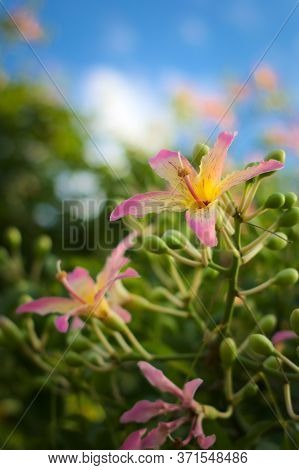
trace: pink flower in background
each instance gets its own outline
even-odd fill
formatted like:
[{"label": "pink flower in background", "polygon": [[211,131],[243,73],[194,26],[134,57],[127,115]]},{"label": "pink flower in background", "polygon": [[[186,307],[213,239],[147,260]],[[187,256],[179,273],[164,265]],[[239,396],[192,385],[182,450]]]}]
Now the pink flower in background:
[{"label": "pink flower in background", "polygon": [[294,331],[290,330],[279,330],[281,331],[277,331],[272,337],[271,340],[274,345],[279,345],[285,341],[292,339],[294,339],[298,337],[296,333]]},{"label": "pink flower in background", "polygon": [[133,268],[128,268],[122,272],[120,271],[130,260],[124,256],[125,251],[132,246],[136,234],[132,233],[127,237],[113,250],[111,255],[107,260],[103,269],[97,276],[96,281],[94,281],[85,268],[77,267],[69,273],[59,270],[57,274],[58,279],[70,294],[70,298],[60,297],[45,297],[29,302],[18,307],[16,312],[20,314],[29,312],[36,313],[43,316],[53,313],[57,313],[62,314],[55,319],[55,323],[57,330],[63,333],[68,332],[70,319],[74,328],[82,326],[81,317],[87,317],[91,315],[104,320],[107,316],[116,316],[126,322],[130,321],[130,313],[123,308],[113,296],[109,296],[109,292],[114,283],[125,278],[139,277],[138,273]]},{"label": "pink flower in background", "polygon": [[[129,410],[122,415],[120,419],[121,423],[128,423],[132,422],[141,423],[145,423],[154,418],[162,416],[164,420],[160,421],[157,426],[150,430],[143,428],[130,434],[122,444],[121,449],[127,450],[158,449],[164,444],[169,436],[183,425],[189,425],[189,431],[185,439],[175,439],[182,447],[188,445],[191,440],[195,439],[198,445],[203,449],[208,449],[213,445],[216,439],[215,435],[205,436],[202,426],[202,422],[205,416],[204,407],[194,400],[194,395],[202,383],[202,379],[195,379],[186,383],[182,390],[171,381],[158,369],[146,362],[142,361],[137,364],[144,376],[150,384],[162,392],[173,395],[178,400],[177,404],[169,403],[162,400],[157,400],[153,402],[146,400],[142,400],[138,402]],[[172,421],[164,421],[170,412],[177,415]]]},{"label": "pink flower in background", "polygon": [[254,74],[254,79],[257,86],[261,89],[267,91],[273,91],[277,88],[278,84],[278,77],[275,71],[269,66],[262,66],[257,69]]},{"label": "pink flower in background", "polygon": [[299,123],[293,123],[287,127],[282,126],[273,128],[265,134],[266,141],[272,145],[281,146],[285,146],[296,152],[298,155],[299,151]]},{"label": "pink flower in background", "polygon": [[198,173],[188,160],[177,152],[166,150],[162,150],[154,157],[149,160],[150,165],[157,174],[168,181],[170,188],[166,191],[157,191],[136,195],[118,205],[113,211],[110,217],[111,222],[127,215],[132,215],[136,217],[142,217],[151,212],[159,213],[166,210],[179,212],[186,211],[186,221],[203,244],[212,247],[217,245],[216,228],[216,217],[217,201],[221,195],[233,187],[240,184],[261,174],[282,168],[283,164],[275,160],[263,161],[256,165],[243,170],[234,172],[221,180],[227,152],[237,133],[221,132],[213,148],[202,159]]},{"label": "pink flower in background", "polygon": [[12,18],[13,26],[16,28],[25,36],[27,40],[34,41],[41,39],[43,36],[43,31],[41,26],[36,18],[33,13],[28,10],[24,8],[21,8],[17,10],[12,14]]}]

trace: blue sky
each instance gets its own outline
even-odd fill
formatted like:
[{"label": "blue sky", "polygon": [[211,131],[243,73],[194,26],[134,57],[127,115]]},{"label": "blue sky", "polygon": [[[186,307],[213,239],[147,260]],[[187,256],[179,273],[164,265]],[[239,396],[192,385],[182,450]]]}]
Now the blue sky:
[{"label": "blue sky", "polygon": [[[247,79],[248,75],[278,31],[295,4],[296,0],[142,0],[59,0],[43,0],[35,11],[47,33],[47,40],[33,45],[43,63],[71,102],[82,108],[92,109],[92,103],[99,108],[104,105],[102,99],[97,100],[97,96],[113,95],[113,90],[107,87],[107,82],[114,84],[114,90],[120,102],[120,110],[115,107],[114,115],[123,113],[124,119],[118,123],[123,126],[130,119],[130,108],[132,107],[131,118],[142,121],[144,109],[150,109],[146,118],[155,113],[166,119],[165,110],[161,108],[160,103],[172,80],[178,79],[200,85],[203,90],[219,89],[219,84],[225,77],[234,76],[241,82]],[[278,72],[287,86],[298,99],[299,27],[299,7],[271,48],[263,62],[270,65]],[[6,56],[6,68],[15,73],[48,81],[29,48],[24,43],[11,48]],[[8,9],[12,10],[17,6],[31,3],[18,0],[3,1]],[[252,121],[244,126],[253,129],[256,124]],[[135,131],[142,135],[143,130],[137,125]],[[104,120],[112,120],[113,116],[105,114]],[[128,132],[132,132],[133,124],[128,126]],[[106,84],[99,88],[98,82]],[[121,91],[125,97],[122,103]],[[108,125],[107,133],[112,132]]]}]

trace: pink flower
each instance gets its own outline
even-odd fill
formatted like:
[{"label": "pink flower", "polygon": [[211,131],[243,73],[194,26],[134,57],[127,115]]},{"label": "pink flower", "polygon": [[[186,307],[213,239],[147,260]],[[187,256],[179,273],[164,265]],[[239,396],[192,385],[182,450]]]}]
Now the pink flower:
[{"label": "pink flower", "polygon": [[293,331],[289,330],[279,330],[281,331],[277,331],[272,337],[271,340],[272,342],[275,346],[278,345],[283,342],[292,339],[297,338],[297,334]]},{"label": "pink flower", "polygon": [[194,400],[194,396],[198,388],[202,383],[202,379],[195,379],[186,383],[182,390],[171,381],[158,369],[146,362],[142,361],[137,364],[147,381],[162,392],[168,393],[174,396],[178,399],[178,404],[169,403],[162,400],[157,400],[153,402],[146,400],[142,400],[138,402],[129,410],[124,413],[120,419],[121,423],[127,423],[131,422],[144,423],[156,417],[174,413],[178,415],[173,421],[162,421],[155,427],[149,431],[146,427],[129,435],[122,445],[120,449],[127,450],[157,449],[162,446],[170,435],[182,426],[189,423],[190,427],[188,434],[184,440],[177,440],[181,446],[185,446],[194,438],[202,449],[206,449],[212,446],[216,439],[215,435],[205,436],[202,427],[202,420],[205,418],[204,407]]},{"label": "pink flower", "polygon": [[17,28],[24,35],[27,40],[34,41],[38,40],[42,38],[44,34],[41,26],[36,18],[33,13],[28,10],[24,8],[20,8],[12,14],[12,22],[13,26]]},{"label": "pink flower", "polygon": [[72,272],[68,273],[59,269],[57,276],[58,280],[62,283],[71,296],[69,298],[59,297],[45,297],[29,302],[18,307],[16,313],[22,313],[33,312],[43,316],[55,312],[63,314],[55,318],[55,323],[57,330],[63,333],[68,332],[70,319],[72,319],[72,328],[83,327],[83,322],[80,321],[80,317],[87,317],[91,315],[103,320],[112,319],[126,322],[130,321],[130,313],[120,306],[114,297],[108,294],[111,288],[116,281],[126,278],[139,277],[138,273],[133,268],[128,268],[121,272],[121,270],[130,260],[124,256],[125,251],[132,246],[136,234],[132,233],[127,237],[113,250],[111,255],[107,260],[103,269],[97,276],[96,281],[93,280],[88,271],[80,267],[76,267]]},{"label": "pink flower", "polygon": [[221,132],[213,148],[202,159],[198,174],[189,161],[178,152],[166,150],[161,150],[155,157],[151,158],[149,162],[153,170],[161,177],[167,180],[170,186],[169,190],[150,192],[136,195],[123,202],[114,209],[110,217],[111,222],[127,215],[132,215],[136,217],[142,217],[148,213],[153,212],[159,213],[166,210],[175,211],[186,211],[186,221],[202,243],[208,246],[212,247],[217,245],[217,240],[215,227],[216,223],[216,213],[217,201],[222,194],[237,185],[261,174],[282,168],[283,164],[275,160],[263,161],[256,165],[243,170],[234,172],[223,179],[221,179],[227,152],[237,133]]}]

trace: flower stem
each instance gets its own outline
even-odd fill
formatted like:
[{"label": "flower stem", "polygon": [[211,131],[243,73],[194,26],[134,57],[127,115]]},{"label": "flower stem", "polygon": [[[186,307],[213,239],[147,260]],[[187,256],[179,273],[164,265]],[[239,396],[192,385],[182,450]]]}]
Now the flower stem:
[{"label": "flower stem", "polygon": [[287,412],[290,418],[296,421],[299,421],[299,415],[295,413],[292,403],[291,394],[290,384],[288,383],[287,383],[283,385],[284,398],[286,406]]}]

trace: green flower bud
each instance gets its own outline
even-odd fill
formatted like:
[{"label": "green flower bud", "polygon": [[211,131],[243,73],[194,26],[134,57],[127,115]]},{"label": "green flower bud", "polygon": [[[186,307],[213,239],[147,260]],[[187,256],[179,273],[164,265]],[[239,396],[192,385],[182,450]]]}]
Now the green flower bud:
[{"label": "green flower bud", "polygon": [[266,161],[272,160],[276,160],[282,163],[285,163],[286,157],[285,151],[280,149],[276,150],[275,150],[268,153],[264,159]]},{"label": "green flower bud", "polygon": [[299,275],[297,270],[293,268],[286,268],[278,273],[275,277],[274,285],[285,286],[292,285],[296,283],[298,281]]},{"label": "green flower bud", "polygon": [[270,249],[273,250],[281,250],[285,248],[288,244],[288,239],[287,235],[281,232],[276,232],[269,240],[266,246]]},{"label": "green flower bud", "polygon": [[92,345],[91,344],[90,340],[89,340],[84,336],[76,331],[74,334],[69,334],[68,337],[68,345],[69,343],[71,349],[79,353],[90,349]]},{"label": "green flower bud", "polygon": [[84,365],[84,360],[81,355],[80,355],[73,351],[67,351],[67,352],[64,357],[64,361],[67,362],[65,363],[72,367],[78,367]]},{"label": "green flower bud", "polygon": [[194,146],[192,154],[192,161],[197,165],[199,165],[203,156],[204,156],[208,153],[210,149],[207,145],[200,143]]},{"label": "green flower bud", "polygon": [[237,348],[235,342],[232,338],[225,338],[221,343],[219,353],[220,351],[220,356],[223,367],[226,369],[232,366],[233,362],[236,360],[237,356]]},{"label": "green flower bud", "polygon": [[280,216],[279,221],[279,225],[282,227],[291,227],[295,225],[299,222],[299,209],[298,207],[294,207],[289,210],[285,212]]},{"label": "green flower bud", "polygon": [[5,264],[9,259],[9,255],[7,251],[4,247],[0,247],[0,264]]},{"label": "green flower bud", "polygon": [[267,314],[259,320],[258,325],[261,331],[266,334],[271,334],[275,328],[277,323],[277,319],[275,315],[271,314]]},{"label": "green flower bud", "polygon": [[267,199],[264,204],[264,207],[270,209],[277,209],[281,207],[285,204],[285,198],[284,194],[277,192],[272,194],[267,198]]},{"label": "green flower bud", "polygon": [[289,209],[293,207],[296,204],[297,200],[297,195],[293,192],[289,192],[285,194],[285,202],[283,208],[285,209]]},{"label": "green flower bud", "polygon": [[216,270],[210,267],[206,267],[204,271],[204,277],[211,280],[217,278],[219,275],[219,271]]},{"label": "green flower bud", "polygon": [[17,327],[17,325],[8,318],[1,315],[0,320],[0,327],[6,340],[8,340],[10,344],[12,344],[18,346],[22,345],[24,342],[24,335],[22,331]]},{"label": "green flower bud", "polygon": [[10,247],[13,249],[18,249],[20,246],[22,242],[22,239],[20,231],[15,227],[10,227],[6,229],[5,234],[5,239]]},{"label": "green flower bud", "polygon": [[268,356],[263,363],[266,368],[274,370],[279,370],[280,368],[280,362],[277,357],[272,356]]},{"label": "green flower bud", "polygon": [[185,236],[181,234],[181,232],[174,230],[167,230],[163,235],[162,240],[166,243],[169,248],[175,250],[180,249],[185,247],[188,241]]},{"label": "green flower bud", "polygon": [[299,335],[299,308],[293,310],[290,317],[290,324],[293,331],[298,335]]},{"label": "green flower bud", "polygon": [[268,338],[261,334],[253,334],[249,336],[249,346],[253,352],[264,356],[268,356],[274,353],[275,351],[274,347],[270,340]]},{"label": "green flower bud", "polygon": [[235,395],[233,399],[233,404],[236,405],[245,399],[253,396],[257,393],[259,389],[257,385],[256,384],[252,382],[248,382],[245,386],[240,389]]},{"label": "green flower bud", "polygon": [[145,237],[143,241],[144,246],[147,251],[157,254],[163,254],[167,252],[168,248],[166,244],[162,239],[157,236],[153,235],[152,235]]},{"label": "green flower bud", "polygon": [[41,235],[43,236],[38,237],[35,242],[34,251],[37,257],[43,257],[46,255],[51,251],[52,247],[52,241],[50,237],[46,235]]},{"label": "green flower bud", "polygon": [[[245,186],[249,186],[253,184],[256,181],[257,177],[255,177],[250,179],[245,182]],[[245,169],[253,167],[258,165],[258,162],[252,162],[248,163],[245,167]]]},{"label": "green flower bud", "polygon": [[125,323],[120,316],[114,313],[113,311],[109,310],[110,311],[106,312],[106,316],[101,318],[102,321],[105,325],[106,326],[115,331],[122,332],[124,332],[126,328],[126,324]]}]

